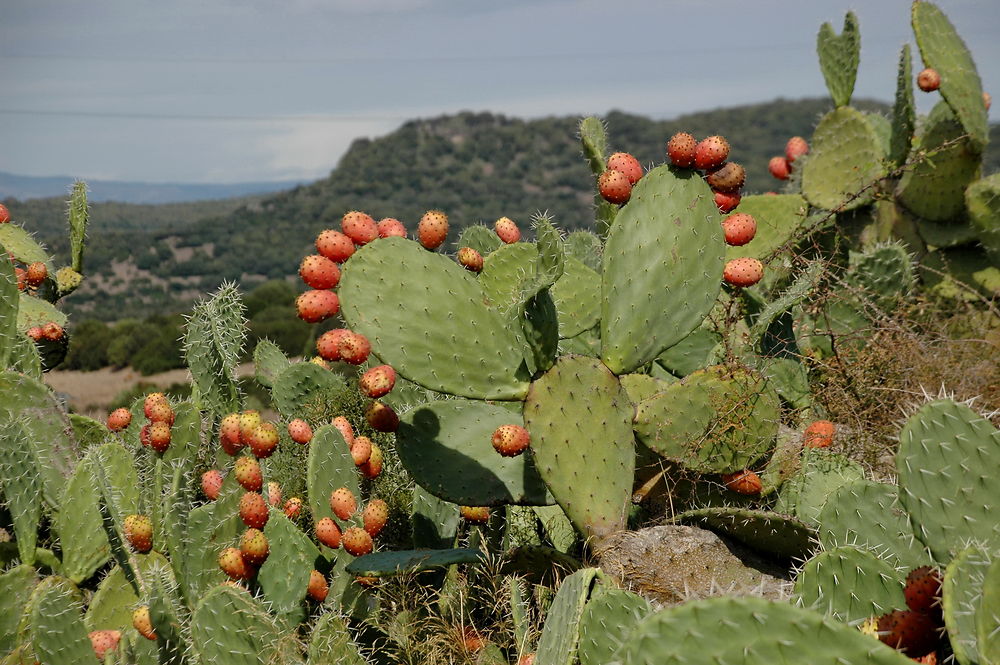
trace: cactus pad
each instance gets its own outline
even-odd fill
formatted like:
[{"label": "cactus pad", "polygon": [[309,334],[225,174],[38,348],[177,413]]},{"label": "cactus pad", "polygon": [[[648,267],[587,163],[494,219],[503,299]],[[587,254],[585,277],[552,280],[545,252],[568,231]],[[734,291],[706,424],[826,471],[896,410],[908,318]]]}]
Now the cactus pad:
[{"label": "cactus pad", "polygon": [[596,568],[586,568],[578,571],[564,579],[548,611],[536,653],[536,662],[553,665],[570,665],[576,661],[578,645],[580,637],[580,622],[592,587],[599,572]]},{"label": "cactus pad", "polygon": [[305,597],[311,572],[320,553],[315,544],[279,510],[272,510],[263,532],[271,546],[268,558],[260,567],[257,577],[258,583],[273,612],[291,623],[301,622],[304,617],[302,602]]},{"label": "cactus pad", "polygon": [[811,151],[802,173],[802,192],[811,205],[828,210],[847,211],[869,203],[872,199],[872,189],[868,187],[885,175],[883,160],[885,156],[880,139],[872,126],[861,112],[845,106],[830,112],[821,119],[813,135]]},{"label": "cactus pad", "polygon": [[49,274],[54,275],[51,258],[42,246],[34,240],[30,233],[20,226],[12,223],[0,224],[0,246],[4,247],[6,251],[13,254],[16,260],[26,264],[41,262],[46,264]]},{"label": "cactus pad", "polygon": [[0,574],[0,653],[9,653],[13,651],[18,641],[18,625],[29,603],[32,593],[38,583],[36,571],[31,565],[21,564]]},{"label": "cactus pad", "polygon": [[966,189],[965,196],[966,204],[972,228],[978,235],[980,241],[995,265],[1000,267],[1000,172],[974,182]]},{"label": "cactus pad", "polygon": [[558,312],[559,338],[573,337],[599,324],[600,309],[601,280],[597,273],[572,256],[566,256],[563,275],[552,287],[551,293]]},{"label": "cactus pad", "polygon": [[795,594],[799,605],[831,616],[846,623],[851,623],[905,608],[906,602],[903,593],[903,574],[891,565],[868,551],[853,547],[845,546],[824,551],[809,560],[798,573],[795,584]]},{"label": "cactus pad", "polygon": [[650,602],[642,596],[627,590],[598,585],[593,591],[581,617],[579,630],[580,638],[578,653],[581,665],[605,665],[614,661],[614,657],[625,642],[627,637],[636,624],[654,612]]},{"label": "cactus pad", "polygon": [[275,406],[284,417],[291,418],[302,413],[303,408],[306,403],[325,393],[344,388],[345,384],[342,376],[311,362],[299,362],[287,366],[275,379],[271,390],[272,400]]},{"label": "cactus pad", "polygon": [[984,584],[993,559],[988,552],[977,546],[972,546],[958,552],[945,569],[941,593],[944,623],[955,658],[962,665],[977,665],[982,662],[979,658],[979,648],[977,624],[977,617],[985,588]]},{"label": "cactus pad", "polygon": [[733,539],[755,550],[785,559],[800,558],[806,555],[812,548],[815,534],[811,527],[791,516],[768,511],[722,506],[696,509],[679,514],[672,519],[672,523],[696,524],[713,532]]},{"label": "cactus pad", "polygon": [[253,357],[255,369],[255,376],[258,382],[267,387],[272,387],[279,376],[290,364],[288,359],[277,345],[266,339],[260,339],[254,349]]},{"label": "cactus pad", "polygon": [[835,106],[842,107],[849,105],[852,96],[860,60],[860,38],[858,20],[853,12],[848,12],[845,16],[842,33],[838,36],[830,23],[823,23],[817,37],[817,51],[822,72]]},{"label": "cactus pad", "polygon": [[976,614],[977,638],[979,652],[982,662],[989,663],[1000,663],[1000,558],[996,558],[986,572],[982,587],[983,591],[979,609]]},{"label": "cactus pad", "polygon": [[[19,303],[19,292],[17,288],[17,282],[12,263],[5,260],[0,262],[0,368],[7,368],[10,363],[11,357],[16,351],[18,340],[17,316]],[[0,243],[0,257],[5,256],[6,249]]]},{"label": "cactus pad", "polygon": [[752,195],[743,197],[739,205],[732,213],[746,213],[753,216],[757,224],[757,229],[753,240],[746,246],[727,246],[726,255],[727,260],[748,256],[766,261],[781,248],[792,249],[786,246],[792,241],[803,226],[807,216],[808,204],[804,198],[797,194],[781,194],[776,196],[770,195]]},{"label": "cactus pad", "polygon": [[95,657],[81,613],[81,609],[75,597],[75,588],[66,580],[56,577],[47,578],[36,590],[31,617],[33,646],[39,661],[46,663],[58,663],[62,665],[93,665]]},{"label": "cactus pad", "polygon": [[469,247],[480,253],[484,258],[504,244],[493,230],[481,224],[475,224],[464,228],[455,244],[456,248]]},{"label": "cactus pad", "polygon": [[460,564],[482,563],[484,555],[480,549],[443,549],[441,550],[409,550],[380,552],[359,557],[346,566],[346,572],[352,575],[379,577],[413,573]]},{"label": "cactus pad", "polygon": [[22,292],[20,296],[17,314],[17,325],[19,330],[26,331],[32,327],[40,327],[52,321],[65,329],[68,324],[68,320],[66,315],[49,302]]},{"label": "cactus pad", "polygon": [[577,230],[568,234],[565,240],[565,247],[567,255],[577,259],[596,272],[600,272],[602,268],[602,262],[603,244],[600,237],[588,231]]},{"label": "cactus pad", "polygon": [[845,456],[825,449],[810,448],[803,451],[801,470],[784,484],[779,494],[775,509],[781,512],[794,515],[811,526],[818,526],[821,511],[829,496],[841,486],[863,478],[864,474],[860,465]]},{"label": "cactus pad", "polygon": [[912,60],[910,44],[904,44],[900,53],[895,100],[892,115],[892,128],[890,142],[889,159],[893,164],[900,165],[905,161],[909,153],[916,123],[915,104],[913,90]]},{"label": "cactus pad", "polygon": [[198,654],[202,662],[215,662],[236,665],[263,665],[271,661],[270,656],[274,653],[280,633],[276,624],[266,611],[255,602],[246,590],[226,585],[213,587],[200,601],[192,614],[191,631],[194,651]]}]

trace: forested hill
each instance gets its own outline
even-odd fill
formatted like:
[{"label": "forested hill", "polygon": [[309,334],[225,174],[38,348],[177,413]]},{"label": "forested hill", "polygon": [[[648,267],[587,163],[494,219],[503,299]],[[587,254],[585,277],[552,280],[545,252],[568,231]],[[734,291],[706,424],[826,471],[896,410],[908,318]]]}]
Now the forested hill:
[{"label": "forested hill", "polygon": [[[182,310],[196,297],[216,287],[224,279],[240,280],[248,289],[262,280],[292,276],[320,229],[337,226],[344,211],[362,209],[377,217],[392,216],[403,220],[412,231],[422,212],[439,207],[450,216],[453,240],[461,227],[505,215],[526,226],[536,211],[548,211],[563,229],[588,228],[592,221],[592,180],[577,141],[577,116],[525,120],[484,113],[462,114],[410,121],[383,138],[356,140],[327,179],[247,202],[231,210],[200,218],[156,220],[146,224],[139,218],[118,225],[97,223],[88,248],[87,269],[92,277],[66,302],[73,311],[104,319]],[[698,135],[724,134],[732,145],[731,159],[744,165],[748,171],[747,192],[767,191],[777,184],[766,172],[768,157],[781,153],[788,136],[809,136],[819,116],[831,106],[826,99],[773,102],[691,114],[664,122],[613,111],[606,116],[613,150],[631,151],[644,165],[663,162],[665,141],[678,130]],[[11,204],[12,217],[31,226],[32,215],[44,215],[38,203]],[[855,103],[865,110],[886,111],[884,104]],[[997,169],[996,141],[986,171]],[[53,226],[38,220],[40,229]]]}]

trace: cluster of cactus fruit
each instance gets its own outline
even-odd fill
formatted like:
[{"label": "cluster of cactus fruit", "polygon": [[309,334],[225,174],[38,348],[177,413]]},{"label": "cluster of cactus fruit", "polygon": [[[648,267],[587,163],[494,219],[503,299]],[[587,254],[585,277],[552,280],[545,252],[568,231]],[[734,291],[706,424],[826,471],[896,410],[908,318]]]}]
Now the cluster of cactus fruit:
[{"label": "cluster of cactus fruit", "polygon": [[[323,230],[298,272],[309,289],[297,300],[298,317],[315,324],[340,314],[345,326],[318,335],[313,362],[292,362],[266,340],[253,351],[257,381],[270,390],[276,418],[246,408],[236,377],[246,326],[238,293],[230,284],[193,308],[183,340],[194,393],[186,402],[155,394],[110,414],[105,424],[65,412],[40,378],[53,353],[27,336],[45,318],[64,324],[51,302],[79,283],[87,205],[80,185],[70,208],[74,273],[23,291],[13,263],[0,264],[0,384],[0,487],[14,540],[4,551],[20,562],[0,574],[0,649],[9,663],[222,663],[363,663],[379,656],[369,639],[381,578],[403,575],[444,587],[497,554],[505,561],[515,638],[502,649],[466,625],[458,638],[475,662],[520,665],[698,662],[788,663],[797,662],[905,663],[911,657],[954,655],[960,665],[1000,663],[1000,513],[992,476],[1000,467],[1000,431],[966,405],[941,397],[918,408],[901,429],[895,483],[875,482],[837,447],[835,429],[808,393],[808,369],[796,358],[828,352],[830,340],[864,331],[873,308],[890,310],[915,282],[911,253],[972,253],[996,260],[1000,225],[996,177],[974,180],[986,128],[975,67],[949,22],[932,3],[917,1],[912,20],[925,63],[939,72],[942,101],[915,142],[909,52],[905,49],[892,124],[848,107],[858,64],[858,25],[850,13],[840,36],[826,24],[819,35],[820,63],[835,105],[810,141],[792,138],[781,166],[789,190],[776,196],[741,196],[744,169],[728,160],[726,139],[678,134],[666,143],[669,163],[645,170],[630,154],[608,153],[606,128],[594,117],[581,122],[580,137],[595,183],[595,230],[564,234],[543,214],[534,219],[531,243],[509,217],[465,228],[449,256],[447,214],[428,210],[411,241],[402,222],[351,210],[336,229]],[[793,602],[717,596],[662,609],[582,560],[601,555],[657,493],[670,499],[673,522],[707,527],[778,562],[804,560],[795,576]],[[394,549],[383,533],[397,508],[376,492],[388,474],[416,484],[400,518],[410,522],[412,549]],[[540,635],[525,628],[532,603],[520,585],[572,568],[549,601]],[[852,245],[844,266],[801,249],[837,221]],[[19,226],[0,223],[0,244],[25,266],[50,259]],[[819,282],[838,279],[850,297],[817,307],[807,302]],[[945,263],[945,275],[968,288],[966,274]],[[992,284],[984,267],[976,284]]]}]

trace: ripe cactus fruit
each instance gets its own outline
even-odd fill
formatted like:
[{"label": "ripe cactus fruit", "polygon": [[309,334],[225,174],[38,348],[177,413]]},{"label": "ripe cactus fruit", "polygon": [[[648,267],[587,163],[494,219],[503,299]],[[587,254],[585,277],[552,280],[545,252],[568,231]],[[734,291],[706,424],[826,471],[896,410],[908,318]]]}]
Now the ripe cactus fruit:
[{"label": "ripe cactus fruit", "polygon": [[835,431],[835,427],[833,423],[827,420],[819,420],[810,424],[804,431],[803,446],[813,448],[824,448],[829,447],[832,443]]},{"label": "ripe cactus fruit", "polygon": [[27,287],[26,274],[25,270],[19,267],[15,267],[15,275],[17,282],[17,289],[20,291],[24,291]]},{"label": "ripe cactus fruit", "polygon": [[300,516],[303,503],[301,498],[297,497],[290,497],[285,503],[283,510],[286,516],[291,520],[295,520]]},{"label": "ripe cactus fruit", "polygon": [[334,329],[325,332],[316,340],[316,348],[317,352],[322,359],[328,361],[338,361],[341,359],[339,347],[340,343],[344,336],[351,332],[346,329]]},{"label": "ripe cactus fruit", "polygon": [[739,205],[741,197],[738,193],[730,193],[718,191],[714,193],[714,200],[716,205],[720,212],[725,213],[729,213]]},{"label": "ripe cactus fruit", "polygon": [[165,404],[169,407],[169,403],[164,393],[158,392],[148,394],[145,398],[143,406],[144,410],[144,414],[147,419],[152,420],[152,414],[155,408],[159,405]]},{"label": "ripe cactus fruit", "polygon": [[521,233],[518,227],[514,221],[507,217],[501,217],[494,223],[494,229],[500,240],[506,244],[512,244],[518,242],[521,237]]},{"label": "ripe cactus fruit", "polygon": [[624,174],[628,179],[631,186],[640,180],[643,174],[642,166],[634,156],[625,152],[617,152],[608,157],[606,168],[616,170]]},{"label": "ripe cactus fruit", "polygon": [[307,588],[307,592],[308,596],[317,602],[322,603],[327,597],[329,590],[329,586],[324,576],[318,570],[312,569]]},{"label": "ripe cactus fruit", "polygon": [[121,632],[117,630],[100,630],[90,632],[88,636],[97,659],[103,662],[105,658],[106,654],[117,649],[121,636]]},{"label": "ripe cactus fruit", "polygon": [[267,484],[267,503],[272,507],[278,508],[281,505],[282,491],[279,483],[272,481]]},{"label": "ripe cactus fruit", "polygon": [[714,135],[702,140],[696,145],[695,152],[694,164],[697,169],[704,170],[712,169],[721,165],[725,162],[728,157],[730,150],[730,146],[727,140],[723,136]]},{"label": "ripe cactus fruit", "polygon": [[358,365],[362,364],[366,361],[371,350],[371,345],[367,337],[359,333],[349,331],[341,337],[338,346],[341,361],[351,364]]},{"label": "ripe cactus fruit", "polygon": [[920,89],[925,92],[931,92],[939,89],[941,81],[940,75],[934,68],[926,68],[917,75],[917,84]]},{"label": "ripe cactus fruit", "polygon": [[340,547],[342,536],[339,526],[330,517],[325,517],[315,524],[315,533],[318,541],[324,545],[332,549],[336,549]]},{"label": "ripe cactus fruit", "polygon": [[27,336],[33,340],[34,342],[38,342],[44,339],[44,334],[41,326],[33,326],[27,330]]},{"label": "ripe cactus fruit", "polygon": [[673,135],[667,144],[667,155],[673,165],[684,168],[690,168],[694,166],[697,143],[693,136],[688,133],[683,132]]},{"label": "ripe cactus fruit", "polygon": [[982,96],[985,109],[988,111],[990,110],[992,102],[992,96],[987,92],[983,90]]},{"label": "ripe cactus fruit", "polygon": [[4,223],[8,223],[10,220],[10,216],[8,208],[4,205],[0,203],[0,224]]},{"label": "ripe cactus fruit", "polygon": [[513,457],[522,453],[530,445],[530,435],[527,429],[518,425],[511,424],[499,426],[493,433],[492,438],[492,445],[496,451],[505,457]]},{"label": "ripe cactus fruit", "polygon": [[213,469],[203,473],[201,477],[201,486],[202,492],[209,500],[213,501],[218,498],[223,482],[223,476],[219,470]]},{"label": "ripe cactus fruit", "polygon": [[135,609],[132,614],[132,625],[142,636],[149,640],[156,640],[157,636],[153,628],[150,616],[149,608],[146,604]]},{"label": "ripe cactus fruit", "polygon": [[257,410],[246,410],[239,414],[239,430],[240,442],[245,445],[249,442],[250,437],[254,429],[263,422],[261,415]]},{"label": "ripe cactus fruit", "polygon": [[780,156],[776,156],[771,158],[768,164],[769,173],[775,178],[779,180],[786,180],[790,177],[791,167],[787,158]]},{"label": "ripe cactus fruit", "polygon": [[263,478],[261,469],[259,464],[255,458],[246,456],[237,459],[233,469],[234,476],[238,483],[246,490],[252,492],[259,492],[263,484]]},{"label": "ripe cactus fruit", "polygon": [[127,409],[123,407],[114,410],[109,415],[107,419],[107,426],[109,430],[117,432],[126,428],[131,424],[132,416],[131,412]]},{"label": "ripe cactus fruit", "polygon": [[750,242],[755,237],[757,226],[756,221],[751,214],[744,213],[736,213],[728,216],[721,222],[723,229],[726,244],[733,246],[741,246]]},{"label": "ripe cactus fruit", "polygon": [[407,238],[406,228],[400,220],[393,218],[384,218],[378,222],[377,227],[378,233],[380,238],[397,237]]},{"label": "ripe cactus fruit", "polygon": [[309,290],[299,295],[296,301],[297,314],[299,318],[309,323],[317,323],[337,314],[340,307],[339,298],[335,292],[327,290]]},{"label": "ripe cactus fruit", "polygon": [[140,442],[143,447],[150,447],[150,436],[149,434],[150,424],[148,423],[141,428],[139,438],[140,438]]},{"label": "ripe cactus fruit", "polygon": [[352,426],[345,416],[336,416],[331,421],[331,425],[335,427],[340,432],[348,446],[353,446],[355,439],[355,434]]},{"label": "ripe cactus fruit", "polygon": [[342,217],[341,224],[343,233],[357,245],[362,246],[374,240],[379,237],[377,225],[372,217],[364,212],[356,211],[349,211]]},{"label": "ripe cactus fruit", "polygon": [[350,447],[352,458],[356,466],[360,466],[368,462],[371,456],[373,445],[372,441],[367,436],[359,436],[354,439],[353,443]]},{"label": "ripe cactus fruit", "polygon": [[734,193],[739,191],[744,185],[746,176],[745,169],[740,165],[734,162],[727,162],[717,167],[709,170],[706,176],[706,181],[713,190],[729,193]]},{"label": "ripe cactus fruit", "polygon": [[42,326],[42,336],[46,339],[52,341],[57,341],[63,338],[64,334],[64,329],[58,324],[54,322],[48,322]]},{"label": "ripe cactus fruit", "polygon": [[476,250],[470,247],[461,247],[458,251],[456,256],[458,263],[468,270],[472,272],[478,273],[482,271],[484,264],[484,260],[481,254]]},{"label": "ripe cactus fruit", "polygon": [[340,269],[337,263],[321,255],[309,255],[303,258],[299,268],[299,274],[304,283],[313,289],[332,289],[338,285],[340,278]]},{"label": "ripe cactus fruit", "polygon": [[337,263],[342,263],[353,255],[355,248],[354,242],[346,235],[336,230],[328,229],[321,232],[317,237],[315,244],[318,252],[323,256]]},{"label": "ripe cactus fruit", "polygon": [[288,424],[287,429],[290,438],[297,443],[306,444],[311,441],[313,434],[312,428],[304,419],[293,419]]},{"label": "ripe cactus fruit", "polygon": [[934,611],[940,612],[942,576],[938,570],[928,566],[922,566],[911,571],[907,576],[903,595],[910,610],[928,612]]},{"label": "ripe cactus fruit", "polygon": [[229,577],[233,580],[243,580],[248,578],[252,575],[252,571],[244,561],[240,548],[230,547],[224,549],[220,554],[218,558],[218,563],[221,570]]},{"label": "ripe cactus fruit", "polygon": [[331,509],[338,518],[342,520],[347,520],[351,518],[357,509],[357,502],[355,497],[351,490],[346,487],[342,487],[331,492],[329,501]]},{"label": "ripe cactus fruit", "polygon": [[490,515],[490,509],[487,507],[478,507],[460,506],[460,516],[471,523],[480,524],[484,524],[488,522]]},{"label": "ripe cactus fruit", "polygon": [[250,528],[245,531],[240,540],[240,552],[245,563],[251,566],[258,567],[267,559],[269,552],[269,544],[267,539],[263,532],[255,528]]},{"label": "ripe cactus fruit", "polygon": [[141,553],[149,552],[152,548],[153,529],[151,520],[147,515],[139,514],[129,514],[124,521],[124,531],[126,538],[134,550]]},{"label": "ripe cactus fruit", "polygon": [[29,286],[39,286],[48,276],[47,268],[44,262],[33,262],[26,268],[25,277],[26,281]]},{"label": "ripe cactus fruit", "polygon": [[447,215],[441,211],[435,210],[429,210],[421,218],[418,224],[417,234],[420,242],[426,249],[433,250],[440,246],[446,239],[449,227]]},{"label": "ripe cactus fruit", "polygon": [[380,447],[373,442],[371,445],[371,453],[367,462],[361,465],[359,468],[364,476],[369,479],[375,479],[380,475],[383,465],[383,455]]},{"label": "ripe cactus fruit", "polygon": [[355,557],[365,555],[371,553],[374,547],[372,537],[363,529],[356,527],[349,527],[344,531],[342,543],[345,550]]},{"label": "ripe cactus fruit", "polygon": [[362,393],[371,398],[378,398],[387,394],[393,389],[396,379],[396,372],[390,365],[379,365],[368,370],[359,378],[359,387]]},{"label": "ripe cactus fruit", "polygon": [[268,520],[269,515],[267,505],[261,494],[254,492],[246,492],[241,498],[239,504],[239,514],[241,519],[248,528],[263,529]]},{"label": "ripe cactus fruit", "polygon": [[762,279],[763,275],[763,265],[758,259],[747,257],[730,260],[726,263],[724,268],[723,275],[724,281],[732,286],[741,287],[748,287],[754,285]]},{"label": "ripe cactus fruit", "polygon": [[221,422],[219,433],[220,445],[225,452],[230,455],[236,455],[245,445],[242,440],[241,431],[241,414],[237,413],[232,413],[224,417]]},{"label": "ripe cactus fruit", "polygon": [[793,136],[787,141],[785,149],[785,157],[788,163],[790,164],[803,155],[808,154],[809,150],[808,142],[803,138],[799,136]]},{"label": "ripe cactus fruit", "polygon": [[760,478],[755,472],[748,470],[741,471],[729,474],[723,474],[722,478],[725,485],[728,489],[741,494],[752,496],[759,495],[762,490],[762,483]]},{"label": "ripe cactus fruit", "polygon": [[630,198],[632,186],[627,176],[619,171],[610,169],[603,172],[598,179],[598,188],[601,195],[608,202],[619,205],[627,202]]},{"label": "ripe cactus fruit", "polygon": [[165,399],[164,400],[155,402],[146,409],[146,413],[147,417],[150,422],[161,422],[171,426],[175,419],[175,413]]},{"label": "ripe cactus fruit", "polygon": [[380,499],[371,499],[362,512],[362,517],[364,529],[374,540],[383,529],[388,521],[389,512],[387,503]]},{"label": "ripe cactus fruit", "polygon": [[399,418],[394,409],[386,403],[376,400],[367,407],[365,414],[366,420],[371,427],[377,431],[387,433],[393,433],[398,429],[399,423]]},{"label": "ripe cactus fruit", "polygon": [[276,428],[272,423],[266,422],[260,422],[251,432],[248,438],[247,443],[252,453],[258,458],[266,458],[271,456],[278,445],[279,439],[279,435]]},{"label": "ripe cactus fruit", "polygon": [[910,610],[897,610],[877,618],[878,638],[884,643],[899,650],[906,655],[912,658],[922,657],[935,649],[941,641],[938,627],[932,618],[924,612],[917,612]]}]

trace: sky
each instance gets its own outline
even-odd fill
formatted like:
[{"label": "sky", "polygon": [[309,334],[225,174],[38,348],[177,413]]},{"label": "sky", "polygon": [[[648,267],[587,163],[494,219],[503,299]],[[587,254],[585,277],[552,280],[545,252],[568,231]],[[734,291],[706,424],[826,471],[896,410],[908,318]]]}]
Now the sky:
[{"label": "sky", "polygon": [[[524,117],[601,114],[613,109],[661,118],[720,107],[827,95],[815,54],[815,37],[821,23],[830,21],[839,34],[846,10],[858,14],[862,39],[861,64],[854,96],[892,101],[900,45],[913,39],[909,24],[909,0],[629,0],[63,0],[0,0],[0,171],[26,175],[159,182],[216,183],[325,178],[354,138],[386,135],[408,119],[472,110]],[[985,89],[998,96],[991,120],[1000,112],[1000,0],[937,0],[973,52]],[[920,110],[926,112],[938,97],[917,92]]]}]

